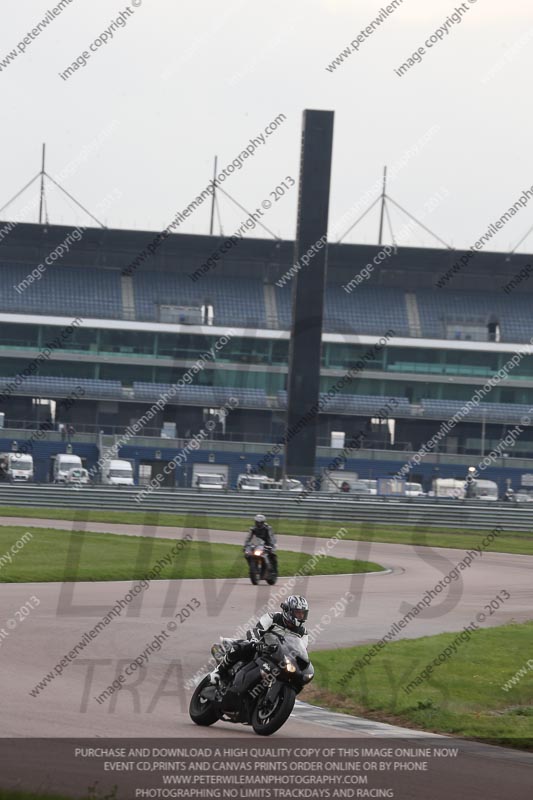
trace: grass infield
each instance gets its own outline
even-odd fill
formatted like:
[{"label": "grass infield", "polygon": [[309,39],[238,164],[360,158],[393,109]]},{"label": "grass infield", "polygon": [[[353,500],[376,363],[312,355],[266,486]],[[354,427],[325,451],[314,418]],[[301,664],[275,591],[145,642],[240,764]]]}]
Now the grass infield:
[{"label": "grass infield", "polygon": [[[344,538],[348,540],[371,541],[422,546],[456,548],[464,550],[477,546],[491,530],[470,531],[447,527],[434,527],[426,525],[398,525],[393,529],[388,526],[365,523],[323,521],[315,519],[299,520],[268,517],[277,534],[296,535],[325,538],[331,537],[343,526],[348,532]],[[240,517],[213,516],[190,514],[171,514],[152,512],[135,512],[34,508],[8,507],[0,507],[0,514],[7,517],[21,517],[98,522],[195,528],[200,529],[239,530],[246,531],[251,524],[253,514],[248,520]],[[498,552],[533,555],[533,533],[502,532],[490,547],[491,552]]]},{"label": "grass infield", "polygon": [[[171,553],[176,540],[147,537],[123,536],[115,534],[69,531],[44,528],[25,528],[6,526],[0,528],[0,556],[4,556],[26,532],[33,536],[21,549],[13,553],[11,564],[4,557],[0,569],[0,583],[67,581],[101,581],[142,579],[159,563],[161,567],[158,577],[162,579],[218,579],[247,577],[248,571],[241,546],[190,541],[176,554]],[[303,570],[309,575],[346,574],[383,571],[383,567],[375,563],[327,556],[319,557],[311,565],[312,555],[286,551],[278,551],[279,575],[292,576]]]},{"label": "grass infield", "polygon": [[[532,654],[533,622],[481,629],[477,631],[417,686],[407,691],[403,690],[457,637],[456,632],[389,643],[361,670],[353,670],[354,663],[368,651],[371,645],[328,651],[314,651],[311,656],[315,669],[315,680],[302,696],[303,700],[339,711],[416,729],[453,735],[511,747],[533,750],[533,670],[525,667]],[[351,676],[345,683],[342,678],[351,670]]]}]

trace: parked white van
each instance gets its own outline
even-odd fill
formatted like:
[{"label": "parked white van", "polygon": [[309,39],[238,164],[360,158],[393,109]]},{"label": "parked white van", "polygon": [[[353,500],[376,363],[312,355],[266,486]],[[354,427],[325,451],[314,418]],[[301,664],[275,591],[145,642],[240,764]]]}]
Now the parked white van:
[{"label": "parked white van", "polygon": [[0,466],[9,481],[18,482],[26,482],[33,481],[34,477],[34,470],[33,457],[29,454],[14,452],[0,454]]},{"label": "parked white van", "polygon": [[133,486],[134,482],[132,465],[129,461],[122,459],[112,459],[104,463],[102,470],[102,483],[107,485],[120,486]]},{"label": "parked white van", "polygon": [[405,487],[405,496],[410,497],[422,497],[426,495],[421,484],[416,482],[406,482]]},{"label": "parked white van", "polygon": [[226,479],[223,474],[213,473],[196,473],[194,477],[194,488],[209,490],[223,490],[226,485]]},{"label": "parked white van", "polygon": [[465,481],[449,478],[438,478],[433,480],[433,496],[440,497],[448,497],[456,499],[464,499],[465,495]]},{"label": "parked white van", "polygon": [[67,474],[73,469],[82,469],[82,462],[80,457],[74,454],[63,453],[55,455],[53,470],[53,481],[57,483],[66,483]]},{"label": "parked white van", "polygon": [[481,479],[481,480],[476,479],[474,487],[474,497],[477,499],[494,502],[499,500],[498,484],[494,481]]},{"label": "parked white van", "polygon": [[258,491],[263,490],[269,487],[269,485],[274,483],[273,479],[263,475],[255,475],[245,473],[247,474],[239,474],[237,478],[237,489],[243,491]]},{"label": "parked white van", "polygon": [[263,487],[269,490],[280,490],[292,492],[300,492],[304,491],[304,487],[302,482],[296,479],[286,478],[284,480],[274,481],[270,482]]},{"label": "parked white van", "polygon": [[90,477],[87,469],[83,468],[76,468],[69,470],[66,474],[65,479],[65,483],[72,485],[80,486],[85,485],[89,485],[90,481]]}]

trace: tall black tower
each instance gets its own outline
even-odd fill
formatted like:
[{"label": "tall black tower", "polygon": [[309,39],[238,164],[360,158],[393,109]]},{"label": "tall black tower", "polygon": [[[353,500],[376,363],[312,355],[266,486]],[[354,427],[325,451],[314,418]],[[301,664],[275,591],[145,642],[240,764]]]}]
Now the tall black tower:
[{"label": "tall black tower", "polygon": [[293,281],[291,342],[289,350],[288,401],[285,458],[285,475],[306,477],[314,475],[317,437],[318,405],[320,386],[321,345],[327,264],[327,237],[334,113],[329,111],[305,110],[303,117],[303,126],[300,171],[298,215],[294,263],[301,266]]}]

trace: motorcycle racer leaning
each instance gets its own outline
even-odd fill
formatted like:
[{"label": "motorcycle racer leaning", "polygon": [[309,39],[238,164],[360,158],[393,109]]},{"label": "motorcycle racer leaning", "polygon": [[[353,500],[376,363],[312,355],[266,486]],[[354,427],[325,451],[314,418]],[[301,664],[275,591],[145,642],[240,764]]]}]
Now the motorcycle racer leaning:
[{"label": "motorcycle racer leaning", "polygon": [[303,622],[307,621],[309,610],[309,604],[303,596],[290,595],[280,606],[283,611],[272,613],[268,612],[261,617],[253,629],[247,632],[245,639],[231,641],[231,646],[217,666],[209,675],[212,684],[227,680],[229,671],[233,665],[240,661],[250,662],[254,656],[266,633],[275,626],[297,635],[301,637],[303,646],[308,649],[308,634]]},{"label": "motorcycle racer leaning", "polygon": [[269,550],[273,571],[277,573],[278,569],[278,565],[276,551],[276,539],[272,527],[268,525],[264,515],[258,513],[254,520],[254,524],[250,529],[247,537],[244,543],[244,550],[256,538],[260,539]]}]

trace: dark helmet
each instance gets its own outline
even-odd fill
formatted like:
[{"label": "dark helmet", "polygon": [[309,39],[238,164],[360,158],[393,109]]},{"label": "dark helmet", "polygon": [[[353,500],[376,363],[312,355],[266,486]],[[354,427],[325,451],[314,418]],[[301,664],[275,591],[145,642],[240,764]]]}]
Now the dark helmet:
[{"label": "dark helmet", "polygon": [[255,525],[258,527],[262,527],[266,525],[266,518],[265,516],[261,514],[257,514],[254,519]]},{"label": "dark helmet", "polygon": [[309,611],[309,605],[306,599],[302,596],[291,595],[281,605],[284,621],[286,625],[290,630],[297,631],[303,627],[303,623],[307,620]]}]

